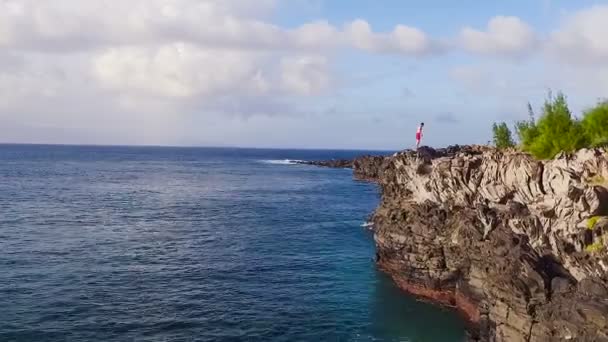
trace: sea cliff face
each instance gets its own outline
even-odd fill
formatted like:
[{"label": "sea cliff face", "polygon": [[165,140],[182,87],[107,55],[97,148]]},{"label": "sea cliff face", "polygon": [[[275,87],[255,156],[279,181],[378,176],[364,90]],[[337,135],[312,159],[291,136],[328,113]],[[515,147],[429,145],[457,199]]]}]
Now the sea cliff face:
[{"label": "sea cliff face", "polygon": [[471,325],[471,339],[486,341],[608,341],[608,153],[602,150],[582,150],[572,155],[561,155],[550,161],[539,161],[526,154],[518,152],[503,152],[480,146],[455,147],[438,150],[423,147],[418,153],[410,151],[386,157],[362,157],[352,162],[355,178],[376,181],[382,189],[382,201],[373,216],[378,265],[391,276],[402,289],[421,298],[452,307],[460,311]]}]

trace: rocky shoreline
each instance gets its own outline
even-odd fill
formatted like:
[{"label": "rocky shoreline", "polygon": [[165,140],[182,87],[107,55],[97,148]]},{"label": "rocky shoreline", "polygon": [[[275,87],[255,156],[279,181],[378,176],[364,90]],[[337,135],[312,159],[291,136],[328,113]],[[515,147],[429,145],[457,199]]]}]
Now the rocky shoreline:
[{"label": "rocky shoreline", "polygon": [[[608,153],[603,150],[582,150],[570,155],[562,154],[551,160],[541,162],[519,151],[500,151],[484,146],[453,146],[443,149],[421,148],[418,152],[406,151],[389,156],[363,156],[350,162],[355,178],[378,182],[382,190],[381,203],[372,216],[378,266],[392,277],[399,287],[411,294],[458,310],[470,324],[470,341],[608,341],[608,198]],[[345,162],[335,163],[321,162],[314,165],[344,168]]]},{"label": "rocky shoreline", "polygon": [[353,160],[343,159],[333,159],[335,160],[317,161],[302,161],[300,160],[294,162],[297,164],[310,165],[323,167],[338,168],[353,168]]}]

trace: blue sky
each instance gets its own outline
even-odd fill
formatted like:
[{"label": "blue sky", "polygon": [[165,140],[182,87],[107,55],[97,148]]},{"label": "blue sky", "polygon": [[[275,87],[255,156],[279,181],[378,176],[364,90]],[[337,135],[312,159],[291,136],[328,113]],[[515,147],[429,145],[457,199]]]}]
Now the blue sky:
[{"label": "blue sky", "polygon": [[[576,115],[608,93],[608,28],[608,1],[524,0],[496,2],[466,0],[457,2],[435,0],[417,1],[309,0],[135,0],[127,2],[116,0],[60,0],[49,3],[31,0],[1,0],[0,8],[0,88],[5,95],[0,101],[0,141],[44,143],[191,145],[270,147],[393,149],[411,148],[417,123],[426,122],[425,144],[437,146],[459,143],[487,143],[493,121],[503,120],[509,123],[527,117],[526,102],[539,109],[548,89],[565,92]],[[122,20],[114,15],[123,12]]]},{"label": "blue sky", "polygon": [[357,18],[364,18],[380,31],[387,31],[391,29],[397,24],[403,23],[420,28],[432,35],[449,35],[456,32],[465,25],[482,28],[486,26],[489,19],[497,15],[510,16],[516,16],[533,25],[540,32],[548,32],[556,27],[561,19],[569,13],[596,5],[605,5],[607,1],[589,0],[527,0],[493,1],[465,0],[458,1],[442,0],[384,0],[380,2],[365,0],[296,0],[292,2],[285,2],[273,16],[273,20],[282,25],[295,27],[302,23],[323,18],[336,25],[340,25]]}]

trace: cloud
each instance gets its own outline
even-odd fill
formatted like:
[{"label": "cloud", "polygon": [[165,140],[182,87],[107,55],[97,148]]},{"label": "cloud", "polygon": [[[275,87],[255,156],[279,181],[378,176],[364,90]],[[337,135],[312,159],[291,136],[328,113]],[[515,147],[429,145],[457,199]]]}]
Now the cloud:
[{"label": "cloud", "polygon": [[161,96],[177,98],[200,96],[211,96],[231,91],[238,92],[264,92],[266,85],[265,77],[258,68],[259,55],[246,51],[219,49],[202,49],[192,45],[181,43],[175,43],[152,48],[144,47],[121,47],[108,49],[93,59],[93,72],[96,78],[103,86],[122,92],[131,92],[153,96]]},{"label": "cloud", "polygon": [[308,23],[301,26],[295,30],[287,33],[288,38],[285,40],[292,43],[297,48],[332,48],[339,44],[341,37],[340,38],[341,33],[333,26],[326,21],[318,21],[316,22]]},{"label": "cloud", "polygon": [[358,19],[346,25],[345,32],[350,46],[365,51],[381,53],[398,53],[417,56],[443,52],[440,44],[432,39],[422,31],[416,28],[403,25],[397,25],[391,33],[375,33],[367,21]]},{"label": "cloud", "polygon": [[217,0],[132,0],[128,1],[108,0],[63,0],[47,1],[25,0],[5,0],[0,3],[0,47],[30,51],[52,51],[57,52],[91,50],[95,48],[122,45],[145,45],[184,42],[205,47],[265,50],[324,49],[340,48],[348,46],[369,51],[399,53],[417,55],[435,52],[437,46],[425,33],[416,28],[398,24],[391,33],[373,33],[365,21],[359,20],[346,25],[345,30],[341,30],[325,21],[318,21],[307,23],[293,29],[285,29],[264,20],[263,14],[272,10],[276,5],[276,1],[270,0],[255,1]]},{"label": "cloud", "polygon": [[347,48],[362,49],[371,52],[416,55],[432,53],[434,42],[422,31],[401,25],[388,33],[368,32],[372,41],[369,46],[359,45],[348,30],[349,25],[339,28],[323,20],[309,22],[293,28],[283,28],[270,22],[270,16],[278,5],[278,0],[87,0],[60,0],[48,1],[26,0],[0,0],[0,89],[5,94],[0,101],[0,118],[10,117],[20,127],[38,127],[64,123],[67,130],[86,130],[88,126],[107,131],[102,120],[118,120],[122,126],[160,134],[162,127],[179,126],[182,121],[194,116],[233,117],[302,115],[300,99],[322,94],[334,85],[330,60],[333,50]]},{"label": "cloud", "polygon": [[[555,29],[545,37],[536,36],[534,44],[510,44],[522,48],[514,49],[518,54],[508,54],[504,56],[523,56],[527,52],[539,51],[538,59],[531,59],[524,63],[497,63],[497,59],[487,64],[475,64],[453,68],[450,72],[450,77],[478,101],[483,102],[492,99],[500,102],[500,110],[511,113],[523,113],[513,105],[544,98],[548,89],[560,90],[571,96],[570,101],[573,108],[580,110],[587,105],[591,105],[608,92],[608,42],[605,38],[608,31],[608,5],[597,5],[568,13]],[[513,19],[511,26],[520,26],[519,32],[520,42],[532,42],[530,30],[525,28],[527,24],[514,24],[521,21]],[[489,40],[490,32],[501,30],[488,28],[488,32],[483,32],[477,42]],[[494,45],[486,42],[485,47]],[[478,47],[480,53],[486,50]]]},{"label": "cloud", "polygon": [[403,25],[397,25],[391,35],[390,40],[395,49],[400,52],[422,55],[434,52],[439,51],[439,46],[434,42],[423,32],[419,29]]},{"label": "cloud", "polygon": [[[49,127],[67,137],[90,137],[94,141],[124,136],[127,143],[169,141],[185,131],[210,130],[210,123],[233,123],[239,120],[259,120],[301,117],[339,101],[339,106],[349,108],[347,96],[328,98],[359,87],[370,89],[370,96],[375,97],[388,78],[394,79],[396,92],[411,72],[389,70],[390,64],[374,65],[374,56],[390,55],[392,61],[424,62],[429,57],[466,49],[470,54],[504,58],[522,57],[546,45],[550,55],[574,63],[565,72],[578,82],[596,85],[596,90],[607,89],[606,68],[598,68],[592,73],[577,73],[576,66],[591,62],[601,64],[608,59],[608,48],[605,43],[607,6],[597,6],[575,13],[543,41],[528,24],[515,17],[494,17],[485,30],[465,27],[456,38],[435,37],[416,27],[398,23],[385,31],[375,31],[365,18],[339,24],[322,19],[285,27],[272,22],[277,8],[287,6],[285,0],[57,0],[0,0],[0,111],[0,121],[0,134],[8,133],[9,127],[18,127],[21,133],[31,128],[33,137]],[[529,88],[521,88],[515,76],[494,73],[494,68],[457,67],[448,75],[474,93],[515,92],[520,95],[529,92]],[[403,89],[403,96],[412,98],[407,102],[425,101],[425,83],[419,88]],[[340,63],[353,51],[366,53],[365,67],[355,70],[350,60]],[[340,123],[347,111],[325,115]],[[361,122],[369,122],[371,113],[364,111]],[[203,123],[201,128],[194,128],[192,122]],[[454,120],[445,114],[437,119]]]},{"label": "cloud", "polygon": [[282,83],[287,90],[304,95],[310,95],[315,94],[327,88],[330,82],[326,57],[318,56],[303,56],[305,57],[289,58],[283,59],[281,63]]},{"label": "cloud", "polygon": [[152,0],[110,1],[94,0],[82,1],[72,0],[38,1],[34,0],[6,0],[0,3],[0,46],[27,50],[50,51],[82,50],[102,46],[137,44],[164,43],[183,40],[200,44],[222,46],[247,46],[249,41],[253,38],[255,45],[273,44],[280,40],[281,30],[274,25],[266,23],[257,18],[260,14],[273,9],[275,1],[270,0],[237,2],[232,0],[223,1],[215,0]]},{"label": "cloud", "polygon": [[[175,0],[91,1],[59,0],[51,2],[27,0],[0,0],[0,89],[5,94],[0,100],[0,118],[10,116],[21,127],[36,127],[54,122],[83,123],[76,130],[96,121],[96,117],[114,118],[149,117],[130,127],[153,131],[154,122],[161,122],[168,127],[168,122],[177,122],[193,115],[213,117],[217,116],[288,115],[300,112],[294,104],[298,97],[305,97],[319,93],[330,85],[330,70],[326,55],[309,53],[310,48],[325,51],[339,39],[331,34],[338,34],[327,22],[314,22],[291,29],[283,29],[264,21],[277,4],[274,0],[248,1],[226,0]],[[121,119],[125,125],[132,121]]]},{"label": "cloud", "polygon": [[14,71],[19,70],[23,68],[25,63],[23,56],[9,52],[4,51],[0,51],[0,72]]},{"label": "cloud", "polygon": [[[19,103],[25,107],[24,99],[37,96],[60,98],[62,103],[96,94],[99,101],[116,105],[122,110],[138,111],[152,103],[167,111],[180,111],[186,108],[210,108],[215,112],[221,112],[219,106],[226,105],[226,112],[240,112],[223,99],[229,96],[244,109],[250,101],[257,108],[270,108],[256,112],[287,113],[287,99],[317,95],[334,85],[329,59],[334,49],[353,48],[371,52],[411,55],[425,55],[436,51],[436,43],[419,29],[401,25],[387,33],[373,32],[367,22],[359,20],[338,28],[323,20],[310,22],[287,30],[267,21],[278,4],[277,0],[242,1],[234,0],[134,0],[130,1],[108,0],[60,0],[48,1],[26,0],[1,0],[0,8],[0,88],[12,91],[1,102],[18,112]],[[35,61],[23,64],[18,70],[9,66],[22,60]],[[287,97],[279,106],[272,100],[277,95]],[[62,75],[63,79],[51,75]]]},{"label": "cloud", "polygon": [[571,63],[582,65],[590,63],[608,65],[608,5],[598,5],[576,12],[565,21],[560,28],[552,33],[549,42],[549,49],[553,56]]},{"label": "cloud", "polygon": [[[81,76],[83,70],[81,60],[75,59],[72,63],[70,73],[63,65],[65,58],[57,58],[28,57],[13,53],[4,54],[0,53],[0,94],[0,116],[7,115],[15,115],[15,111],[2,110],[8,108],[15,108],[21,106],[29,106],[41,100],[54,98],[70,89],[74,86],[86,84]],[[38,99],[32,102],[31,99]]]},{"label": "cloud", "polygon": [[538,40],[532,28],[520,19],[516,17],[497,16],[491,19],[488,24],[486,31],[480,31],[467,26],[461,31],[459,39],[463,47],[469,52],[487,55],[506,57],[516,57],[525,55],[531,53],[538,44]]}]

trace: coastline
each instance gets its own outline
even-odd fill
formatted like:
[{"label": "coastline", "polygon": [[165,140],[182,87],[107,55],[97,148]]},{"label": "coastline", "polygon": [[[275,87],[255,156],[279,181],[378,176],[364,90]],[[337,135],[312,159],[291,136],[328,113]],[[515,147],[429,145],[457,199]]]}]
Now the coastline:
[{"label": "coastline", "polygon": [[[437,150],[425,147],[417,151],[403,151],[390,156],[362,156],[352,161],[354,179],[377,182],[381,189],[381,202],[372,215],[377,267],[390,276],[400,289],[417,298],[457,311],[466,323],[470,341],[495,341],[608,340],[608,254],[604,232],[608,232],[608,188],[596,179],[608,179],[608,153],[603,150],[582,150],[572,154],[562,154],[552,160],[539,161],[524,153],[513,151],[500,151],[490,147],[477,146],[453,146]],[[336,167],[344,162],[327,161],[312,164],[319,166]]]}]

